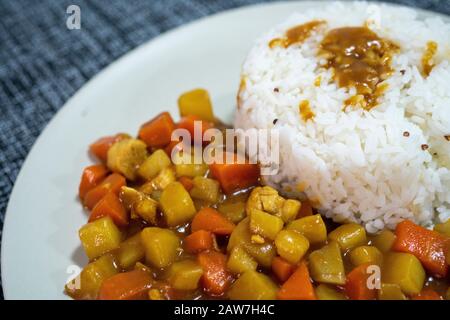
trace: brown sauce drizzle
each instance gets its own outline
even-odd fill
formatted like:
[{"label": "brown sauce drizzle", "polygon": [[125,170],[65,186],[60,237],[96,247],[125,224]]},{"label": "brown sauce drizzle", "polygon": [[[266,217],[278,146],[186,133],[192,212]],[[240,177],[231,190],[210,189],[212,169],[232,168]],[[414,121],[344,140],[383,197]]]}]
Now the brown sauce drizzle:
[{"label": "brown sauce drizzle", "polygon": [[314,118],[315,115],[312,110],[310,106],[310,104],[308,100],[304,100],[300,102],[299,107],[299,111],[302,118],[305,122],[309,120]]},{"label": "brown sauce drizzle", "polygon": [[433,41],[429,41],[426,46],[426,48],[421,61],[424,75],[427,77],[429,76],[431,72],[435,65],[434,61],[434,57],[437,52],[438,48],[438,44],[437,43]]},{"label": "brown sauce drizzle", "polygon": [[391,63],[392,55],[398,51],[399,47],[390,41],[379,37],[378,35],[366,27],[345,27],[330,30],[324,38],[320,46],[319,55],[327,59],[326,67],[334,70],[335,79],[340,87],[355,87],[357,92],[356,96],[352,97],[346,101],[346,105],[361,105],[364,109],[369,110],[377,105],[377,100],[387,87],[387,84],[381,84],[392,74]]},{"label": "brown sauce drizzle", "polygon": [[269,48],[273,48],[278,46],[286,48],[292,45],[292,44],[296,44],[301,43],[311,36],[311,34],[315,31],[321,26],[326,24],[326,22],[321,20],[314,20],[304,24],[294,27],[286,31],[285,37],[272,39],[269,43]]}]

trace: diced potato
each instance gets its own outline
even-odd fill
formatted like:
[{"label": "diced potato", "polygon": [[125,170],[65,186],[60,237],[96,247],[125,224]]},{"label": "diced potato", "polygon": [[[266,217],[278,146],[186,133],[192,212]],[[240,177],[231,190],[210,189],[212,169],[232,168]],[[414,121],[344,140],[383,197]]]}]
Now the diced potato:
[{"label": "diced potato", "polygon": [[271,265],[273,259],[276,255],[276,250],[273,243],[269,242],[262,244],[253,243],[251,240],[252,234],[249,227],[250,222],[248,216],[238,224],[233,231],[229,239],[227,250],[229,252],[235,247],[241,245],[261,266],[269,268]]},{"label": "diced potato", "polygon": [[171,165],[171,160],[163,149],[159,149],[154,152],[141,164],[139,168],[138,173],[141,177],[147,180],[150,180],[157,176],[161,171]]},{"label": "diced potato", "polygon": [[203,89],[194,89],[196,90],[189,91],[181,95],[178,100],[178,105],[181,117],[190,116],[196,116],[205,121],[214,122],[215,118],[213,113],[212,104],[209,95],[207,91]]},{"label": "diced potato", "polygon": [[187,154],[183,155],[176,154],[174,161],[175,165],[175,169],[177,177],[188,177],[193,178],[197,176],[205,176],[208,170],[208,165],[204,163],[202,159],[197,159],[192,155]]},{"label": "diced potato", "polygon": [[388,230],[384,230],[378,234],[374,237],[372,241],[372,245],[376,247],[383,253],[389,252],[394,242],[396,237],[394,233]]},{"label": "diced potato", "polygon": [[174,289],[179,290],[194,290],[198,288],[200,279],[203,274],[203,269],[199,264],[192,260],[185,260],[176,262],[171,265],[168,271],[168,282]]},{"label": "diced potato", "polygon": [[341,285],[345,284],[346,279],[344,266],[340,249],[339,245],[334,241],[318,250],[312,252],[309,256],[310,268],[311,276],[314,280],[318,282],[332,284]]},{"label": "diced potato", "polygon": [[436,231],[446,236],[450,237],[450,219],[449,219],[444,223],[436,224],[434,228],[434,231]]},{"label": "diced potato", "polygon": [[229,252],[235,247],[243,243],[250,242],[251,242],[251,234],[249,226],[250,219],[248,217],[244,219],[238,224],[237,224],[235,228],[230,236],[227,247],[227,251]]},{"label": "diced potato", "polygon": [[301,207],[301,205],[300,201],[291,199],[287,199],[284,203],[282,208],[281,211],[281,217],[284,222],[287,223],[293,220],[297,215]]},{"label": "diced potato", "polygon": [[299,262],[305,254],[309,248],[309,242],[307,238],[300,234],[292,230],[283,230],[278,233],[275,240],[275,244],[278,254],[287,261],[293,264],[295,264]]},{"label": "diced potato", "polygon": [[425,279],[425,271],[419,260],[414,255],[407,253],[397,253],[392,252],[387,254],[384,260],[382,274],[382,281],[386,283],[395,284],[399,285],[402,291],[406,294],[411,295],[420,293],[423,287]]},{"label": "diced potato", "polygon": [[252,209],[249,214],[250,218],[250,229],[253,233],[258,234],[269,239],[274,240],[279,231],[283,228],[283,224],[284,224],[282,219],[278,217],[257,209]]},{"label": "diced potato", "polygon": [[152,192],[156,190],[163,190],[171,183],[175,181],[176,181],[175,173],[173,169],[169,167],[161,170],[160,172],[155,178],[151,180],[151,183],[153,188]]},{"label": "diced potato", "polygon": [[171,182],[163,191],[161,195],[160,201],[160,205],[162,209],[163,214],[168,226],[173,227],[183,224],[191,220],[196,213],[196,209],[190,195],[186,190],[181,183],[177,182]]},{"label": "diced potato", "polygon": [[381,300],[406,300],[406,297],[401,290],[400,286],[396,284],[382,283],[381,282],[381,287],[378,291],[378,299]]},{"label": "diced potato", "polygon": [[128,269],[135,265],[139,261],[143,259],[145,255],[145,250],[141,242],[141,236],[139,232],[133,236],[122,242],[119,247],[115,254],[118,264],[121,269]]},{"label": "diced potato", "polygon": [[228,262],[227,263],[227,267],[231,272],[239,274],[249,270],[256,270],[258,264],[253,257],[248,254],[241,246],[235,246],[232,250],[229,256]]},{"label": "diced potato", "polygon": [[321,244],[327,241],[327,230],[324,222],[320,214],[305,217],[295,220],[288,224],[286,229],[296,231],[305,236],[309,240],[310,244]]},{"label": "diced potato", "polygon": [[213,179],[206,178],[198,176],[193,179],[193,187],[190,192],[191,197],[196,199],[203,200],[210,203],[218,203],[219,199],[220,192],[219,191],[220,187],[219,182]]},{"label": "diced potato", "polygon": [[107,165],[110,170],[123,174],[127,179],[134,181],[137,177],[137,172],[138,168],[145,160],[147,156],[147,149],[146,145],[143,141],[136,139],[124,139],[126,140],[121,140],[113,144],[108,151],[107,161]]},{"label": "diced potato", "polygon": [[146,261],[151,265],[158,268],[163,268],[168,266],[175,261],[181,249],[181,242],[178,236],[171,230],[154,227],[150,227],[142,230],[141,235],[141,241],[144,247]]},{"label": "diced potato", "polygon": [[355,248],[349,253],[350,259],[350,260],[354,266],[358,266],[366,263],[381,266],[383,256],[379,249],[373,246],[360,246]]},{"label": "diced potato", "polygon": [[141,198],[141,200],[134,204],[133,209],[133,213],[140,217],[147,222],[153,225],[157,224],[157,213],[158,203],[154,200],[147,196]]},{"label": "diced potato", "polygon": [[267,276],[263,274],[256,271],[251,270],[244,273],[237,279],[231,287],[228,293],[228,297],[232,300],[272,300],[276,299],[278,288],[276,284]]},{"label": "diced potato", "polygon": [[340,292],[328,285],[324,284],[320,284],[316,287],[315,291],[316,295],[319,300],[346,300],[346,298],[344,294]]},{"label": "diced potato", "polygon": [[354,223],[345,224],[340,226],[328,234],[328,238],[333,241],[335,241],[340,245],[341,249],[345,251],[360,245],[364,245],[367,241],[366,233],[364,227],[358,224]]},{"label": "diced potato", "polygon": [[230,197],[232,198],[227,198],[224,202],[218,205],[218,211],[222,213],[225,216],[231,221],[236,224],[243,220],[246,216],[245,209],[245,199],[242,197]]},{"label": "diced potato", "polygon": [[118,271],[115,265],[113,257],[111,254],[107,254],[88,264],[75,279],[66,284],[65,290],[68,295],[75,299],[96,299],[101,285],[104,280],[118,273]]},{"label": "diced potato", "polygon": [[272,262],[276,255],[276,251],[275,247],[272,242],[268,242],[263,244],[259,244],[250,242],[246,242],[242,244],[242,245],[245,250],[263,267],[268,268],[271,266]]},{"label": "diced potato", "polygon": [[85,251],[89,259],[92,260],[106,253],[119,247],[122,237],[121,233],[110,217],[101,218],[85,225],[79,230],[79,236]]}]

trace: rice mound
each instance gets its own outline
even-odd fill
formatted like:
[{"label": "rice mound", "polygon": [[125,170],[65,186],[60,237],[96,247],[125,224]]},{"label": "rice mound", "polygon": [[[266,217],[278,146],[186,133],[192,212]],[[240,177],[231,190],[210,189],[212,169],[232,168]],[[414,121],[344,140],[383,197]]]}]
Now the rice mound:
[{"label": "rice mound", "polygon": [[[264,176],[263,181],[291,197],[309,198],[320,213],[338,222],[351,221],[363,224],[367,231],[373,233],[386,227],[393,229],[400,220],[408,219],[427,227],[450,218],[450,53],[450,26],[439,17],[422,20],[414,10],[364,3],[345,3],[336,2],[320,10],[310,10],[295,14],[257,40],[243,63],[235,122],[235,128],[278,129],[280,140],[280,168],[277,174]],[[375,107],[369,110],[361,108],[343,108],[344,102],[355,94],[355,88],[340,88],[333,79],[333,69],[324,68],[317,54],[319,46],[327,31],[334,28],[366,25],[379,36],[395,42],[401,50],[393,56],[391,64],[393,74],[385,81],[388,85]],[[268,44],[272,39],[283,37],[287,29],[318,19],[325,20],[327,24],[325,30],[314,33],[302,43],[286,47],[270,48]],[[434,58],[435,66],[427,78],[421,71],[421,60],[429,40],[438,43],[438,50]],[[299,115],[299,105],[304,100],[308,101],[315,117],[305,122]]]}]

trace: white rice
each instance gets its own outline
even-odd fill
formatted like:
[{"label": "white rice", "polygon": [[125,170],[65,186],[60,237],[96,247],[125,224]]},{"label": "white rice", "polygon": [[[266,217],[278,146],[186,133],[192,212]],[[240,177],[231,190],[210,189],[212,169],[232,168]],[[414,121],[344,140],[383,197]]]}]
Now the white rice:
[{"label": "white rice", "polygon": [[[235,120],[235,127],[246,129],[251,128],[280,130],[280,169],[277,175],[263,177],[265,182],[291,196],[312,198],[321,213],[337,222],[352,221],[363,224],[369,232],[375,232],[385,227],[392,228],[402,219],[409,219],[427,227],[450,218],[450,142],[443,137],[450,134],[450,26],[438,18],[419,20],[414,10],[362,3],[341,3],[337,2],[322,9],[296,13],[257,40],[243,64],[242,75],[245,85],[239,93],[239,104]],[[392,63],[394,73],[387,81],[389,86],[376,107],[368,111],[358,108],[341,111],[345,100],[356,94],[354,89],[339,88],[332,79],[332,70],[320,67],[317,55],[318,46],[327,31],[334,28],[348,26],[362,26],[367,21],[372,21],[370,28],[383,38],[389,39],[401,47],[400,53],[394,55]],[[269,49],[269,41],[283,36],[287,29],[317,19],[327,20],[327,29],[310,37],[303,44]],[[438,42],[437,63],[429,77],[421,75],[421,59],[428,41]],[[306,122],[301,119],[298,107],[301,100],[308,100],[315,115],[314,119]],[[314,81],[320,75],[322,84],[315,86]],[[430,147],[426,151],[421,148],[425,143]],[[409,131],[409,138],[402,134]]]}]

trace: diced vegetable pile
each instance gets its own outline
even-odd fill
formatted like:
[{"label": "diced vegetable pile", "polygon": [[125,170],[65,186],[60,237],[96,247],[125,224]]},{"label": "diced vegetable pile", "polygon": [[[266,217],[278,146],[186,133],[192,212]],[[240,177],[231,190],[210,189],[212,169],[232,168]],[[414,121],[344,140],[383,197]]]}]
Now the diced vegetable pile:
[{"label": "diced vegetable pile", "polygon": [[[427,300],[450,299],[448,272],[450,261],[450,221],[435,226],[434,231],[428,230],[409,221],[400,222],[394,232],[387,230],[375,235],[368,235],[362,226],[352,223],[338,225],[324,218],[305,200],[287,199],[271,187],[260,185],[259,165],[234,163],[208,165],[204,163],[174,164],[169,155],[177,142],[170,141],[173,130],[183,128],[194,134],[194,121],[201,121],[203,130],[223,127],[214,117],[208,92],[198,89],[183,94],[178,100],[181,119],[177,124],[166,111],[142,125],[136,139],[124,133],[102,138],[91,145],[89,150],[100,162],[84,169],[79,188],[79,196],[83,205],[90,213],[89,222],[78,231],[85,252],[90,261],[77,278],[66,284],[66,293],[76,299],[206,299],[210,298],[233,299],[303,299],[312,300],[375,299],[386,300],[423,299]],[[202,141],[194,147],[203,147],[207,144]]]}]

